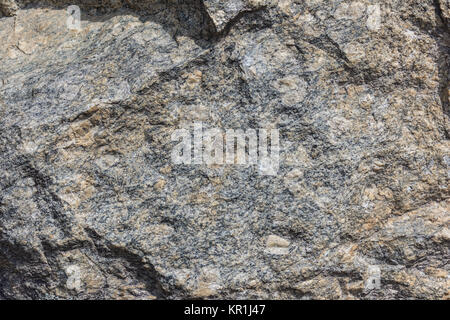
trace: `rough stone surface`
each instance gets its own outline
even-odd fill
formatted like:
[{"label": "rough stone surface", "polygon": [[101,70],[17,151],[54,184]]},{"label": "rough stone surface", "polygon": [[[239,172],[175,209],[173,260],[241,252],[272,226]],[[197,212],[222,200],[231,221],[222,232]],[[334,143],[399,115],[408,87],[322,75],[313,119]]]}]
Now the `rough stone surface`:
[{"label": "rough stone surface", "polygon": [[[350,1],[335,0],[225,1],[208,0],[130,1],[29,1],[0,0],[0,255],[0,299],[156,299],[193,298],[348,299],[446,299],[450,298],[449,257],[449,165],[449,0],[370,0]],[[171,161],[171,134],[178,128],[200,120],[205,126],[223,128],[277,128],[280,132],[280,169],[277,176],[261,176],[253,166],[174,165]],[[76,4],[82,8],[81,31],[67,29],[65,6]],[[372,266],[379,268],[381,287],[367,290]]]}]

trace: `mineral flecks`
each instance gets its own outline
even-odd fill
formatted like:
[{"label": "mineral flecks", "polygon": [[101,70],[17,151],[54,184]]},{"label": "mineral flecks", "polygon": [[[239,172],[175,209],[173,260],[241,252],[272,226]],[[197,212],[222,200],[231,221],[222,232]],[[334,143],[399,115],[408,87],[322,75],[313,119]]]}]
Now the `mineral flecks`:
[{"label": "mineral flecks", "polygon": [[[333,299],[449,299],[449,48],[449,2],[444,0],[278,1],[211,0],[129,1],[30,1],[0,0],[0,265],[0,299],[96,299],[214,298]],[[212,128],[277,128],[280,133],[280,168],[277,176],[261,176],[253,166],[174,165],[171,161],[173,131],[198,121]],[[81,6],[81,30],[67,29],[67,5]],[[379,271],[380,288],[367,286]]]}]

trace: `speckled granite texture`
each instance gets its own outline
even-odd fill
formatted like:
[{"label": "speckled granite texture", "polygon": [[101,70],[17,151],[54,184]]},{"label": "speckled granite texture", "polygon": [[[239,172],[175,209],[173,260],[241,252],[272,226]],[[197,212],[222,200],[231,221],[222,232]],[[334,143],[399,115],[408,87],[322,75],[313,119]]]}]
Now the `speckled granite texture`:
[{"label": "speckled granite texture", "polygon": [[[449,256],[450,161],[449,144],[449,0],[289,0],[271,1],[229,0],[145,0],[65,1],[0,0],[0,299],[178,299],[182,298],[353,299],[450,299]],[[280,168],[276,176],[262,176],[253,166],[221,165],[174,165],[171,161],[172,133],[181,126],[199,121],[212,128],[277,128],[280,133]],[[66,9],[70,4],[81,7],[81,30],[68,30]],[[380,288],[367,286],[374,268],[379,270]]]}]

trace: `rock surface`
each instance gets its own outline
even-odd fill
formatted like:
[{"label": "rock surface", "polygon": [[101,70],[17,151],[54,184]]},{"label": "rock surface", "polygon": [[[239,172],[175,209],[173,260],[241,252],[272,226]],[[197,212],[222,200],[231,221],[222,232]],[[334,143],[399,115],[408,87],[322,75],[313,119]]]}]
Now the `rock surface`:
[{"label": "rock surface", "polygon": [[[0,0],[0,255],[0,299],[154,299],[197,298],[342,299],[446,299],[450,298],[449,232],[449,83],[450,45],[448,23],[450,12],[449,0],[271,1],[230,0],[108,1],[64,1]],[[173,165],[170,156],[174,144],[170,137],[177,128],[201,121],[205,127],[230,128],[277,128],[280,133],[280,168],[276,176],[261,176],[253,166]],[[68,4],[81,6],[81,30],[69,30],[66,25]],[[379,270],[381,287],[370,287],[371,270]]]}]

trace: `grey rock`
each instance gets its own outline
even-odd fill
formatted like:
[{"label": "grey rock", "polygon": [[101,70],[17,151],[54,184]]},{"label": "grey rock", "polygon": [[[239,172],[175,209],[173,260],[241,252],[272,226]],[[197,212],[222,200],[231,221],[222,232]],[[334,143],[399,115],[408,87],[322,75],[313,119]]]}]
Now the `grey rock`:
[{"label": "grey rock", "polygon": [[223,31],[233,20],[237,19],[244,14],[250,12],[261,9],[271,3],[267,0],[236,0],[232,1],[210,0],[203,1],[208,13],[214,22],[216,27],[219,32]]},{"label": "grey rock", "polygon": [[[249,1],[181,0],[159,1],[29,1],[0,0],[0,259],[0,299],[175,299],[179,298],[358,299],[449,299],[449,164],[449,2],[444,0],[328,1]],[[171,160],[173,131],[195,122],[222,129],[277,128],[280,133],[280,168],[276,176],[263,176],[255,166],[220,165],[174,165]],[[73,4],[81,6],[81,30],[68,30],[66,7]],[[369,287],[374,271],[380,275],[380,288]]]}]

